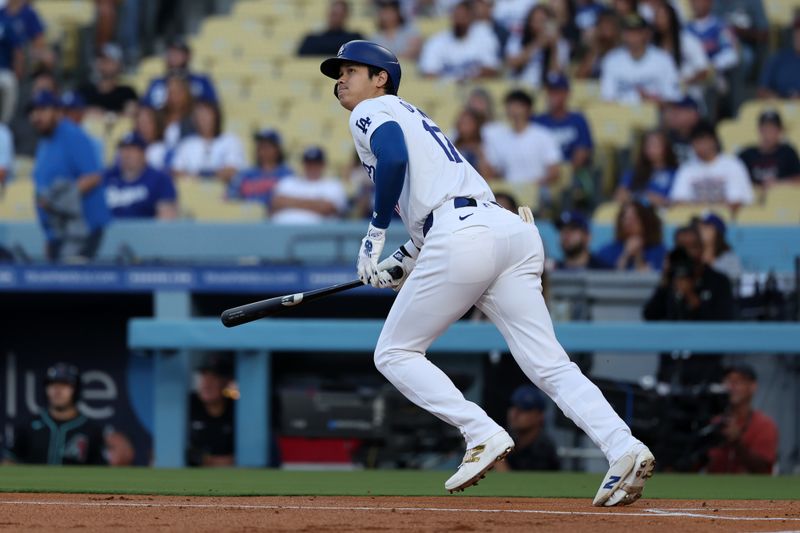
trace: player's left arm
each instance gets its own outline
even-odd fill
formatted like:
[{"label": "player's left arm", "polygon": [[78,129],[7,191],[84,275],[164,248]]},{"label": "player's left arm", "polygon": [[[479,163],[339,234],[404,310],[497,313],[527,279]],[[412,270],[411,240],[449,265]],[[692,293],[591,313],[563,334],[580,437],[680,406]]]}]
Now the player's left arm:
[{"label": "player's left arm", "polygon": [[385,280],[382,284],[379,274],[378,262],[385,243],[385,233],[390,223],[393,211],[402,191],[408,162],[408,153],[402,130],[396,121],[391,120],[383,123],[374,129],[369,139],[370,149],[377,159],[373,178],[375,185],[375,206],[372,220],[369,226],[367,236],[363,239],[358,261],[358,275],[362,282],[377,287],[388,286]]}]

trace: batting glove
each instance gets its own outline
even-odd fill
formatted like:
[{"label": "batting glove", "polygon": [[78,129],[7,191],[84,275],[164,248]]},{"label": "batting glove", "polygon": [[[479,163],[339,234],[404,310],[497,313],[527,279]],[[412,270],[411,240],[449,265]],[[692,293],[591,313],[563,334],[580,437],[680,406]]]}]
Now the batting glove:
[{"label": "batting glove", "polygon": [[[379,286],[383,288],[391,288],[398,292],[416,265],[416,259],[420,251],[410,239],[407,243],[402,246],[390,256],[385,259],[378,264]],[[395,267],[400,267],[403,275],[398,278],[393,278],[388,271]]]},{"label": "batting glove", "polygon": [[360,281],[365,284],[369,284],[376,288],[380,287],[379,283],[378,266],[378,260],[381,254],[385,244],[386,229],[376,228],[370,223],[367,234],[362,241],[357,263],[357,270]]}]

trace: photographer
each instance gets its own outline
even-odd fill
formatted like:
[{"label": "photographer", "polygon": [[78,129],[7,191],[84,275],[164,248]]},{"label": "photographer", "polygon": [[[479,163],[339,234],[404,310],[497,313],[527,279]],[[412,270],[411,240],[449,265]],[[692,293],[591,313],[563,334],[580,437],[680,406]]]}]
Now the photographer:
[{"label": "photographer", "polygon": [[753,409],[752,401],[757,389],[757,378],[754,369],[748,365],[737,365],[729,368],[725,373],[724,384],[728,394],[728,405],[723,415],[713,420],[712,425],[716,427],[718,436],[722,443],[708,451],[708,473],[734,473],[771,474],[777,457],[778,430],[774,421],[763,412]]},{"label": "photographer", "polygon": [[[676,246],[666,259],[661,280],[656,290],[644,307],[643,316],[647,321],[725,321],[733,319],[734,302],[731,284],[728,278],[703,262],[703,246],[699,231],[696,227],[688,226],[676,230],[675,239]],[[687,352],[662,356],[658,376],[659,381],[685,385],[715,382],[721,372],[720,356],[706,355],[691,357]]]}]

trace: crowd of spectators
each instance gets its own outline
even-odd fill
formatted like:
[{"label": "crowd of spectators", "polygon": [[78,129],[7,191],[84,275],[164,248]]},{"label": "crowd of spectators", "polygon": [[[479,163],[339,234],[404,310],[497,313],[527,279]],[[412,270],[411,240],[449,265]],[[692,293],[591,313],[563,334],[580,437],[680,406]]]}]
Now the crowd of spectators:
[{"label": "crowd of spectators", "polygon": [[[434,117],[451,128],[450,138],[466,160],[492,182],[538,185],[539,199],[514,199],[539,203],[539,215],[555,222],[563,209],[589,221],[597,204],[611,198],[622,203],[615,244],[597,252],[607,268],[661,269],[661,255],[655,254],[657,228],[632,237],[630,228],[650,225],[641,218],[659,220],[659,211],[681,203],[723,203],[735,210],[758,200],[758,192],[778,181],[800,181],[800,162],[777,110],[764,111],[757,123],[759,142],[734,154],[721,144],[715,125],[720,118],[733,115],[742,100],[740,91],[761,97],[796,95],[793,64],[800,52],[800,22],[790,29],[787,48],[776,52],[768,47],[767,24],[761,0],[735,2],[727,10],[714,0],[692,0],[686,12],[670,0],[620,0],[612,2],[561,0],[374,0],[375,30],[367,36],[395,51],[405,65],[415,62],[422,77],[473,81],[475,86],[456,117]],[[101,237],[106,217],[83,212],[80,221],[51,213],[52,183],[44,178],[54,150],[67,155],[56,128],[43,128],[29,112],[49,105],[56,126],[69,119],[94,148],[97,184],[77,186],[82,205],[90,196],[104,199],[111,217],[175,218],[181,216],[179,180],[208,180],[222,183],[227,201],[258,201],[275,221],[310,222],[369,214],[371,187],[355,164],[352,171],[329,166],[322,148],[305,146],[301,164],[293,169],[284,145],[282,131],[269,127],[253,134],[254,153],[244,153],[249,141],[226,129],[224,107],[211,76],[195,70],[188,41],[178,35],[164,44],[164,73],[152,79],[141,96],[121,78],[131,52],[99,23],[114,3],[98,8],[98,33],[94,60],[88,79],[64,83],[54,72],[55,55],[44,38],[44,26],[32,1],[14,0],[0,11],[0,24],[10,27],[0,44],[0,115],[17,112],[39,136],[34,169],[40,218],[49,240],[63,241],[53,219],[76,228],[66,232]],[[585,114],[569,105],[575,79],[596,79],[602,100],[627,104],[653,102],[658,106],[661,127],[644,133],[617,159],[613,186],[603,184],[593,126]],[[353,6],[347,0],[332,0],[323,29],[300,37],[297,54],[310,57],[335,54],[343,42],[363,36],[349,25]],[[25,144],[24,136],[0,124],[0,184],[12,179],[14,146]],[[100,117],[107,122],[131,120],[131,134],[108,146],[87,123]],[[479,88],[481,79],[508,79],[509,90],[502,99],[504,117],[495,116],[493,94]],[[416,23],[426,16],[446,17],[449,27],[424,39]],[[29,81],[30,95],[21,95],[22,108],[14,102],[20,80]],[[86,184],[86,169],[72,166],[73,181]],[[314,206],[298,216],[296,205]]]}]

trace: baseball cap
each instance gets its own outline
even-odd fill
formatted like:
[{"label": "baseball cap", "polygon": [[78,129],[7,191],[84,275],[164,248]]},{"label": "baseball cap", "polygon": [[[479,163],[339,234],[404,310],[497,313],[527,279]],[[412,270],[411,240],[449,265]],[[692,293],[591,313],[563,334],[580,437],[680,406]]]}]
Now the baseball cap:
[{"label": "baseball cap", "polygon": [[203,372],[210,372],[219,376],[226,377],[233,377],[233,366],[230,358],[217,354],[210,354],[203,358],[200,365],[198,367],[198,371]]},{"label": "baseball cap", "polygon": [[118,45],[114,43],[106,43],[101,47],[100,51],[99,56],[102,57],[114,60],[114,61],[121,62],[123,58],[123,53],[122,48]]},{"label": "baseball cap", "polygon": [[83,109],[87,106],[84,98],[79,92],[75,91],[67,91],[62,94],[61,99],[61,107],[68,109]]},{"label": "baseball cap", "polygon": [[543,394],[538,388],[533,385],[526,384],[519,387],[514,391],[511,397],[511,404],[512,406],[522,410],[535,410],[544,411],[546,407],[545,399]]},{"label": "baseball cap", "polygon": [[547,74],[544,84],[547,89],[556,89],[569,90],[570,87],[569,80],[563,73],[559,72],[552,72]]},{"label": "baseball cap", "polygon": [[139,148],[143,150],[147,147],[147,143],[143,137],[139,133],[135,132],[130,132],[121,138],[118,143],[118,147],[123,147],[134,146]]},{"label": "baseball cap", "polygon": [[759,126],[768,123],[772,124],[780,128],[783,128],[782,119],[780,114],[777,110],[773,109],[767,109],[762,112],[759,116],[758,121]]},{"label": "baseball cap", "polygon": [[180,49],[186,53],[191,53],[191,49],[186,40],[181,38],[174,38],[168,43],[168,48]]},{"label": "baseball cap", "polygon": [[738,373],[752,381],[757,381],[757,375],[754,368],[750,365],[742,363],[738,363],[730,366],[725,369],[724,376],[727,376],[732,373]]},{"label": "baseball cap", "polygon": [[699,110],[699,107],[697,103],[694,99],[687,95],[682,98],[672,101],[671,105],[675,107],[697,110]]},{"label": "baseball cap", "polygon": [[701,121],[693,128],[690,135],[690,139],[693,140],[704,137],[712,137],[716,139],[717,135],[716,131],[714,127],[710,122],[706,121]]},{"label": "baseball cap", "polygon": [[566,227],[577,228],[587,232],[589,231],[589,222],[586,216],[578,211],[564,211],[555,222],[556,227],[560,230]]},{"label": "baseball cap", "polygon": [[316,146],[311,146],[306,149],[303,153],[302,158],[304,162],[318,162],[320,163],[325,162],[325,154],[324,150],[320,147]]},{"label": "baseball cap", "polygon": [[726,225],[723,219],[714,212],[707,212],[701,219],[701,223],[711,225],[715,227],[720,235],[724,236],[726,232]]},{"label": "baseball cap", "polygon": [[638,14],[634,13],[627,16],[622,19],[622,25],[623,29],[628,30],[634,30],[645,29],[649,27],[649,26],[646,20]]},{"label": "baseball cap", "polygon": [[45,384],[56,383],[66,383],[75,386],[78,384],[79,376],[79,372],[76,366],[66,363],[60,362],[48,368],[46,372],[45,380]]},{"label": "baseball cap", "polygon": [[28,111],[38,108],[51,107],[60,107],[61,103],[57,95],[50,91],[40,91],[34,95],[28,105]]},{"label": "baseball cap", "polygon": [[276,129],[265,128],[258,131],[254,134],[254,139],[257,141],[267,141],[279,146],[282,144],[282,140],[280,134]]}]

